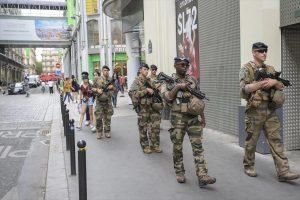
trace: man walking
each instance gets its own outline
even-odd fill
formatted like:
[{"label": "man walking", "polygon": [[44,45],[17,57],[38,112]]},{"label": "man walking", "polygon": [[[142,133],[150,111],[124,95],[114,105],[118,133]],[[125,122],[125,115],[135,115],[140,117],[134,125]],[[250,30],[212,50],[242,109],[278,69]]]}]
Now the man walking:
[{"label": "man walking", "polygon": [[275,110],[283,105],[284,101],[283,84],[277,80],[268,78],[254,81],[254,75],[257,70],[262,70],[272,74],[276,73],[274,67],[264,64],[267,56],[268,46],[261,42],[253,43],[252,49],[253,61],[248,62],[241,68],[239,77],[240,83],[240,93],[242,98],[246,99],[247,102],[245,114],[245,128],[248,135],[245,142],[245,152],[243,164],[244,164],[244,170],[247,175],[251,177],[256,177],[257,175],[254,167],[256,146],[261,130],[263,130],[273,158],[279,181],[284,181],[293,180],[299,178],[299,175],[290,171],[288,161],[281,143],[280,131],[281,127],[280,122],[276,114]]},{"label": "man walking", "polygon": [[114,89],[111,79],[109,76],[109,72],[110,70],[108,66],[103,66],[102,69],[102,76],[98,77],[94,79],[93,88],[93,90],[96,94],[96,102],[95,111],[96,123],[97,135],[97,139],[101,139],[103,136],[103,131],[106,138],[110,138],[111,136],[111,115],[112,117],[114,111],[113,110],[111,98],[112,97],[112,93]]},{"label": "man walking", "polygon": [[[186,133],[188,134],[192,148],[195,160],[196,174],[198,177],[199,188],[207,184],[212,184],[216,182],[216,179],[207,174],[208,170],[205,162],[203,153],[204,151],[202,144],[203,129],[205,126],[204,107],[204,103],[189,92],[188,88],[198,90],[199,88],[198,81],[193,77],[186,74],[189,67],[189,61],[184,58],[175,58],[173,63],[177,74],[173,74],[173,79],[180,83],[176,84],[167,83],[162,90],[163,97],[171,109],[171,122],[170,137],[173,144],[173,159],[176,178],[179,183],[185,183],[185,171],[183,161],[183,155],[182,150],[184,137]],[[199,115],[201,116],[201,120],[199,120]]]},{"label": "man walking", "polygon": [[[141,147],[144,153],[149,154],[153,152],[159,153],[163,151],[159,147],[159,125],[150,125],[150,127],[147,126],[152,123],[151,118],[154,119],[157,112],[152,108],[154,102],[153,99],[154,90],[155,86],[151,80],[147,77],[149,69],[148,64],[143,64],[139,71],[139,75],[135,79],[132,84],[130,89],[129,94],[132,100],[132,102],[138,115],[138,120],[139,134]],[[150,146],[149,139],[152,141]],[[157,129],[158,126],[158,131]]]}]

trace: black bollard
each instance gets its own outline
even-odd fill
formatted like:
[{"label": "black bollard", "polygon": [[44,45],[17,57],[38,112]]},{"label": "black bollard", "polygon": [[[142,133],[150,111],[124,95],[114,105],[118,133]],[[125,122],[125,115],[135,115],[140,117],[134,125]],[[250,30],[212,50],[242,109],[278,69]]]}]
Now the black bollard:
[{"label": "black bollard", "polygon": [[62,111],[62,119],[64,130],[64,136],[66,136],[65,128],[66,124],[65,117],[65,113],[67,109],[66,106],[66,104],[63,104]]},{"label": "black bollard", "polygon": [[87,180],[86,167],[86,142],[83,140],[79,140],[81,141],[78,141],[77,145],[79,149],[78,152],[78,171],[79,177],[78,175],[79,181],[79,200],[87,200],[87,183],[86,178]]},{"label": "black bollard", "polygon": [[76,175],[76,164],[75,147],[75,134],[74,119],[73,119],[69,121],[70,127],[69,137],[70,141],[70,157],[71,171],[71,175]]},{"label": "black bollard", "polygon": [[69,120],[69,112],[68,108],[65,112],[65,125],[64,129],[66,138],[66,150],[70,150],[70,145],[69,138],[70,134],[69,131],[70,133]]}]

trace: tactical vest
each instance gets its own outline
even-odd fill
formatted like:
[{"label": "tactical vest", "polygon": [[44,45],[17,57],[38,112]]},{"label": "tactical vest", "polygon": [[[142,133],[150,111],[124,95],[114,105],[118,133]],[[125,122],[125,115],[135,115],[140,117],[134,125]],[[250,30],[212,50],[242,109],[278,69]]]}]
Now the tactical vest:
[{"label": "tactical vest", "polygon": [[[252,107],[256,108],[260,105],[262,101],[269,101],[272,97],[272,93],[267,92],[262,90],[258,90],[248,95],[243,91],[240,91],[240,96],[246,100],[247,100],[247,107]],[[243,66],[248,70],[249,74],[247,76],[247,80],[245,80],[246,84],[250,84],[254,82],[254,76],[256,68],[253,62],[249,62]],[[273,67],[271,66],[266,65],[266,71],[269,73],[274,73],[275,71]]]},{"label": "tactical vest", "polygon": [[[111,100],[111,96],[112,96],[110,91],[106,92],[104,92],[96,97],[97,101],[103,102],[107,102]],[[97,88],[103,89],[102,87],[107,84],[110,80],[110,79],[105,80],[104,77],[100,76],[102,77],[100,77],[96,80],[96,84]]]}]

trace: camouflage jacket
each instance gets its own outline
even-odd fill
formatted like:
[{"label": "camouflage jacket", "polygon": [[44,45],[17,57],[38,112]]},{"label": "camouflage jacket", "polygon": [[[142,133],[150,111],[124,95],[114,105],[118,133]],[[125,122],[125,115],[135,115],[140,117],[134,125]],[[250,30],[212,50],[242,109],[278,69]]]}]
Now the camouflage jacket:
[{"label": "camouflage jacket", "polygon": [[[113,93],[113,89],[105,92],[104,90],[102,94],[100,94],[96,92],[95,91],[96,99],[99,102],[108,102],[108,103],[112,101],[111,98]],[[92,88],[97,89],[101,89],[103,90],[105,85],[110,81],[111,81],[111,78],[106,79],[104,76],[101,76],[96,78],[95,77]]]},{"label": "camouflage jacket", "polygon": [[[176,112],[187,113],[187,107],[189,102],[192,97],[191,93],[187,91],[185,91],[179,90],[175,99],[170,102],[166,101],[165,103],[170,107],[173,112]],[[188,75],[186,75],[184,80],[190,83],[190,88],[198,90],[199,88],[199,84],[197,80],[197,79],[192,76]],[[165,95],[168,91],[169,91],[173,89],[175,85],[171,84],[164,84],[161,89],[162,95],[166,100]],[[181,80],[180,79],[177,74],[172,74],[173,79],[177,80]],[[183,80],[180,81],[183,82]]]},{"label": "camouflage jacket", "polygon": [[153,102],[153,97],[147,93],[146,88],[146,83],[148,82],[149,85],[153,88],[155,88],[155,85],[153,81],[147,77],[137,76],[139,77],[136,77],[132,84],[130,89],[129,94],[132,100],[133,105],[135,106],[138,104],[142,106],[151,105]]},{"label": "camouflage jacket", "polygon": [[[247,101],[247,106],[245,107],[251,107],[252,103],[255,101],[266,101],[270,100],[271,97],[272,99],[272,94],[274,94],[274,91],[267,92],[267,91],[262,90],[258,90],[250,94],[246,94],[245,90],[245,86],[254,82],[255,82],[254,77],[255,72],[258,68],[254,62],[251,61],[247,63],[240,69],[239,75],[240,87],[240,96]],[[267,65],[263,65],[263,67],[265,67],[267,72],[270,73],[274,74],[276,72],[275,71],[274,67]]]}]

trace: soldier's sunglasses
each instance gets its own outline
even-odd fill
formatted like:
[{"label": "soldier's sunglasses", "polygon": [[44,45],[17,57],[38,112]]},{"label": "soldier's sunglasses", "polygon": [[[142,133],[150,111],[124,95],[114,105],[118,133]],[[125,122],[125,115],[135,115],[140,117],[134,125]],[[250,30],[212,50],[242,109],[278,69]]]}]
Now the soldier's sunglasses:
[{"label": "soldier's sunglasses", "polygon": [[150,69],[153,71],[157,71],[157,69]]},{"label": "soldier's sunglasses", "polygon": [[257,51],[255,52],[263,53],[267,53],[268,50],[266,49],[258,49],[254,51]]}]

